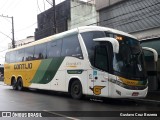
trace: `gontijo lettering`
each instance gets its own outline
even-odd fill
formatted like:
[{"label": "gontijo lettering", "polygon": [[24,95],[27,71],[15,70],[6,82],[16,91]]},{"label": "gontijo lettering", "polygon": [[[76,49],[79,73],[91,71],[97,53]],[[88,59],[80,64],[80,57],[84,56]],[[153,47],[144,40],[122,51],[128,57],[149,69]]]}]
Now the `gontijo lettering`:
[{"label": "gontijo lettering", "polygon": [[15,64],[14,67],[15,71],[17,69],[32,69],[32,63],[24,64],[26,63],[22,64]]}]

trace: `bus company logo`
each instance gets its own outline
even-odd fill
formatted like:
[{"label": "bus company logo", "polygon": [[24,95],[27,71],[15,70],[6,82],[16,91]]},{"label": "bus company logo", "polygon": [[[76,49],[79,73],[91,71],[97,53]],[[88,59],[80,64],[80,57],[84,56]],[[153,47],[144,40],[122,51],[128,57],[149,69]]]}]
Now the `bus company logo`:
[{"label": "bus company logo", "polygon": [[101,90],[106,86],[94,86],[92,89],[90,86],[90,88],[93,92],[95,95],[100,95],[101,94]]},{"label": "bus company logo", "polygon": [[15,70],[24,69],[32,69],[32,63],[27,63],[29,64],[15,64],[14,67]]},{"label": "bus company logo", "polygon": [[12,117],[11,114],[11,112],[2,112],[2,117]]},{"label": "bus company logo", "polygon": [[67,67],[76,67],[81,65],[81,62],[76,62],[72,63],[68,62],[66,64]]}]

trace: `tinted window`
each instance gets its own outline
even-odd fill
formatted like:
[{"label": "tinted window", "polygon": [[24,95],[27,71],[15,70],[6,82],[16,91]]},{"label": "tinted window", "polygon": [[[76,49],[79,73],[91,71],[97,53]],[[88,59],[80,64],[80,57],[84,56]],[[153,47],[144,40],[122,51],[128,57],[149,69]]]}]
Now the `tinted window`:
[{"label": "tinted window", "polygon": [[10,63],[12,63],[16,62],[16,55],[17,51],[13,51],[11,52],[10,53]]},{"label": "tinted window", "polygon": [[17,51],[16,62],[20,62],[24,61],[24,49],[21,49]]},{"label": "tinted window", "polygon": [[49,58],[56,57],[60,57],[61,49],[62,44],[62,40],[58,40],[54,41],[51,41],[47,43],[47,57]]},{"label": "tinted window", "polygon": [[90,61],[93,66],[94,64],[94,56],[95,46],[99,44],[99,42],[92,41],[94,40],[92,39],[99,38],[106,37],[106,34],[104,32],[100,31],[94,31],[90,32],[86,32],[81,34],[82,36],[87,49]]},{"label": "tinted window", "polygon": [[[150,47],[156,50],[158,53],[160,55],[160,46],[159,48],[160,43],[160,39],[158,37],[157,39],[153,39],[148,41],[146,40],[147,41],[142,41],[141,45],[144,47]],[[159,55],[159,59],[160,57]]]},{"label": "tinted window", "polygon": [[47,58],[46,51],[46,44],[38,44],[40,45],[36,45],[35,48],[34,59],[43,59]]},{"label": "tinted window", "polygon": [[95,59],[95,67],[96,67],[102,70],[108,71],[108,58],[107,49],[105,45],[98,45],[100,46],[96,46]]},{"label": "tinted window", "polygon": [[8,52],[7,54],[6,52],[5,61],[6,63],[10,63],[10,52]]},{"label": "tinted window", "polygon": [[79,58],[82,58],[82,53],[78,38],[78,36],[76,35],[72,35],[74,36],[70,36],[63,39],[62,52],[62,54],[60,55],[65,56],[71,56]]},{"label": "tinted window", "polygon": [[25,49],[25,61],[35,60],[34,59],[34,46],[26,48]]}]

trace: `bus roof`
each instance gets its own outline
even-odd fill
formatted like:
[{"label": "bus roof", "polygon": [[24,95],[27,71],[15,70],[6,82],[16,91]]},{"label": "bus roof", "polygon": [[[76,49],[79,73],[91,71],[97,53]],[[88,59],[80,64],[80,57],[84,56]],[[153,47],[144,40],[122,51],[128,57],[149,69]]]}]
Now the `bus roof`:
[{"label": "bus roof", "polygon": [[87,32],[92,31],[104,31],[118,34],[130,37],[135,39],[137,38],[127,33],[114,29],[105,27],[97,26],[82,26],[84,27],[80,27],[70,30],[60,33],[44,38],[30,43],[19,47],[17,48],[12,49],[8,50],[8,52],[13,50],[17,50],[23,48],[28,47],[39,44],[49,41],[53,40],[54,38],[54,40],[62,38],[66,36],[68,36],[72,34]]},{"label": "bus roof", "polygon": [[80,27],[78,28],[80,33],[90,31],[96,31],[94,30],[99,31],[105,31],[118,34],[130,37],[136,39],[138,39],[136,37],[132,36],[132,35],[125,32],[110,28],[106,27],[96,26],[82,26],[84,27]]}]

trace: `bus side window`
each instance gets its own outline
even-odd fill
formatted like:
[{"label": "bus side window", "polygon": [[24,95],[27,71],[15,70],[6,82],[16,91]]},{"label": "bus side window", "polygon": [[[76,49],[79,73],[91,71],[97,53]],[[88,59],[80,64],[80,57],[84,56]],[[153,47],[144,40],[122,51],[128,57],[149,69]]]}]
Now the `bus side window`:
[{"label": "bus side window", "polygon": [[51,41],[47,43],[47,57],[50,58],[56,57],[60,57],[61,49],[62,44],[62,40],[60,38],[59,40]]},{"label": "bus side window", "polygon": [[34,60],[34,46],[30,47],[25,48],[25,61],[29,61]]},{"label": "bus side window", "polygon": [[17,51],[16,62],[23,62],[24,60],[24,49],[21,49]]},{"label": "bus side window", "polygon": [[41,44],[37,45],[35,47],[34,59],[36,60],[39,59],[45,59],[47,55],[45,54],[47,54],[46,51],[46,43]]},{"label": "bus side window", "polygon": [[108,58],[107,49],[105,45],[98,45],[97,47],[96,45],[95,54],[95,67],[96,67],[102,70],[107,71],[108,71],[109,67],[108,66]]},{"label": "bus side window", "polygon": [[83,58],[81,49],[80,44],[78,38],[78,36],[76,35],[71,35],[73,36],[66,37],[63,39],[62,50],[61,56],[69,56],[76,57],[82,59]]},{"label": "bus side window", "polygon": [[8,52],[7,54],[6,52],[5,61],[6,63],[10,63],[10,52]]},{"label": "bus side window", "polygon": [[17,51],[13,51],[11,52],[10,53],[10,63],[12,63],[16,62],[16,58],[17,54],[16,55]]}]

